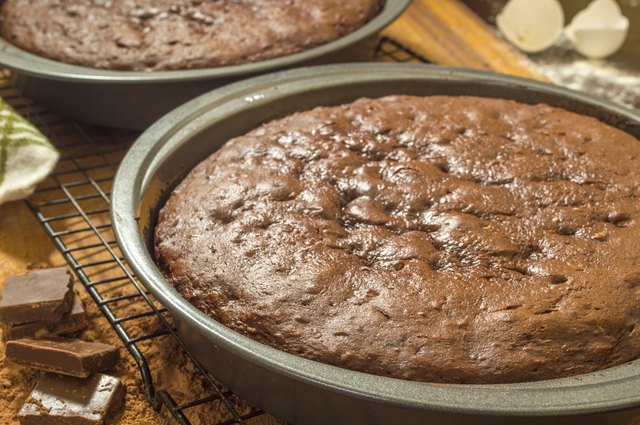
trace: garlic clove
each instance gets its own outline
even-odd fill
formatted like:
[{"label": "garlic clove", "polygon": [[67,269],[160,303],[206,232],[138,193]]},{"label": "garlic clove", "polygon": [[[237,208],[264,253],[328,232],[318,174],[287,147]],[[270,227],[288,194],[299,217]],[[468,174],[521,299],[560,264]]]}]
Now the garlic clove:
[{"label": "garlic clove", "polygon": [[564,13],[558,0],[510,0],[496,18],[497,25],[503,35],[513,44],[525,52],[538,52],[551,46],[561,33],[564,25]]},{"label": "garlic clove", "polygon": [[577,14],[572,21],[565,29],[566,36],[572,43],[575,49],[585,56],[591,58],[603,58],[611,55],[617,51],[623,44],[628,31],[629,21],[622,13],[617,3],[613,0],[594,0],[588,7]]}]

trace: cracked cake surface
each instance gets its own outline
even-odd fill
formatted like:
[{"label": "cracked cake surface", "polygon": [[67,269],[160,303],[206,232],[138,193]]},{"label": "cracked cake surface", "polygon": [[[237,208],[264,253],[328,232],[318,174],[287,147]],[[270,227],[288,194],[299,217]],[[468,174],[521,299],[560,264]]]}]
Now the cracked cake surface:
[{"label": "cracked cake surface", "polygon": [[35,54],[63,62],[97,68],[121,70],[148,71],[202,68],[250,63],[300,52],[338,39],[362,27],[382,9],[380,0],[163,0],[4,0],[0,6],[0,33],[7,41]]},{"label": "cracked cake surface", "polygon": [[499,383],[548,379],[589,372],[624,363],[640,356],[640,158],[640,142],[630,135],[592,118],[542,104],[528,105],[500,99],[436,96],[402,96],[358,100],[349,104],[300,112],[271,122],[232,140],[194,168],[173,192],[160,213],[155,235],[156,260],[168,280],[196,307],[232,329],[281,350],[326,363],[375,374],[428,382]]}]

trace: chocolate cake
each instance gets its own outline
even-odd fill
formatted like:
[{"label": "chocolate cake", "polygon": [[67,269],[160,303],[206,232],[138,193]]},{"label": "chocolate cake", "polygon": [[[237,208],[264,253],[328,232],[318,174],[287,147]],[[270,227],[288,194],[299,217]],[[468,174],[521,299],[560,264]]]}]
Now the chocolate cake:
[{"label": "chocolate cake", "polygon": [[2,37],[21,48],[41,56],[68,63],[103,69],[146,71],[169,70],[212,67],[248,63],[291,54],[333,41],[358,29],[375,16],[381,9],[381,0],[221,0],[215,1],[183,0],[6,0],[1,3],[0,18],[0,33]]},{"label": "chocolate cake", "polygon": [[410,380],[461,383],[504,383],[556,378],[590,372],[621,364],[640,357],[640,143],[632,136],[595,119],[542,104],[528,105],[506,100],[484,98],[391,96],[297,113],[269,123],[232,140],[194,168],[176,188],[161,211],[155,233],[156,260],[170,282],[193,305],[230,328],[276,348],[314,360],[356,370]]}]

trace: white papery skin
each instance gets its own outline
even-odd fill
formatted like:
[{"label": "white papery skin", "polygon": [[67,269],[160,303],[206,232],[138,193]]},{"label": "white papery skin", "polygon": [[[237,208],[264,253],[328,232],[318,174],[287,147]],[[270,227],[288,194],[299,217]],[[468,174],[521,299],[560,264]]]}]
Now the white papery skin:
[{"label": "white papery skin", "polygon": [[496,18],[498,27],[507,40],[523,51],[532,53],[541,51],[551,46],[561,33],[564,25],[564,13],[558,0],[510,0]]},{"label": "white papery skin", "polygon": [[604,58],[613,54],[620,49],[626,38],[629,26],[629,21],[621,12],[619,5],[613,0],[594,0],[588,7],[577,14],[572,21],[565,29],[566,36],[572,43],[575,49],[586,57],[597,59]]}]

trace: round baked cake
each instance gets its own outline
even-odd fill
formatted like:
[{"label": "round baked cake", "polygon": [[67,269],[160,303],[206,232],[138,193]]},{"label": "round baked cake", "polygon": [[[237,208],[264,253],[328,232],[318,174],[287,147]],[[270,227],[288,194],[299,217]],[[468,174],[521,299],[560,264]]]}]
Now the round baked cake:
[{"label": "round baked cake", "polygon": [[254,339],[287,352],[345,368],[411,380],[460,383],[505,383],[555,378],[600,370],[640,357],[640,142],[626,133],[592,118],[542,104],[528,105],[500,99],[437,96],[431,97],[391,96],[301,112],[271,122],[232,140],[194,168],[173,192],[160,213],[155,235],[156,261],[174,287],[196,307],[227,326]]},{"label": "round baked cake", "polygon": [[91,67],[120,70],[151,71],[213,67],[255,62],[299,52],[338,39],[360,28],[381,10],[381,0],[220,0],[214,1],[192,0],[3,0],[0,12],[0,35],[19,47],[39,55],[63,62]]}]

